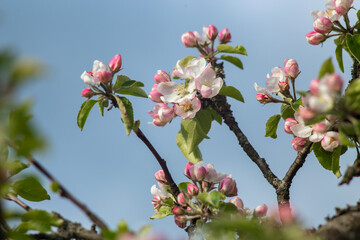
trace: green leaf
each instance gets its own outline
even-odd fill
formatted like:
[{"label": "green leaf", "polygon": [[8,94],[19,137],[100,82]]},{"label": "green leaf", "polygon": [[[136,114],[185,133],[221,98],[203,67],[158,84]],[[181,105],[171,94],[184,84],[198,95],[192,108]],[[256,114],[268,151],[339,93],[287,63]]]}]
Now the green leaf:
[{"label": "green leaf", "polygon": [[113,90],[116,91],[121,88],[121,87],[125,82],[130,81],[132,80],[128,77],[124,75],[118,75],[114,85],[113,86]]},{"label": "green leaf", "polygon": [[357,11],[357,17],[359,21],[360,19],[360,10]]},{"label": "green leaf", "polygon": [[318,75],[318,79],[320,79],[326,74],[330,74],[334,73],[335,69],[334,71],[334,66],[333,66],[331,58],[327,58],[329,59],[325,60],[321,67]]},{"label": "green leaf", "polygon": [[63,224],[63,220],[58,218],[55,214],[51,213],[49,213],[43,210],[34,209],[29,211],[22,216],[22,223],[18,226],[18,230],[21,231],[35,230],[43,233],[51,231],[51,227],[54,226],[58,227],[62,225]]},{"label": "green leaf", "polygon": [[30,165],[31,164],[26,164],[19,160],[15,160],[15,161],[10,162],[7,164],[7,168],[10,176],[13,176],[25,169],[29,167]]},{"label": "green leaf", "polygon": [[176,136],[176,141],[177,145],[181,151],[182,153],[188,160],[189,161],[195,164],[196,163],[202,161],[202,155],[200,149],[197,147],[194,148],[192,152],[189,153],[189,148],[183,134],[182,134],[180,130],[179,132]]},{"label": "green leaf", "polygon": [[348,136],[342,131],[340,131],[339,134],[339,139],[342,144],[343,145],[351,147],[355,147],[356,146],[354,142],[350,140]]},{"label": "green leaf", "polygon": [[322,148],[320,142],[318,142],[313,144],[313,151],[319,162],[323,167],[324,168],[333,172],[337,177],[338,177],[342,176],[339,170],[339,160],[341,153],[342,149],[342,145],[337,148],[332,152],[327,151]]},{"label": "green leaf", "polygon": [[201,141],[205,138],[210,139],[207,135],[211,127],[212,117],[210,113],[208,111],[204,110],[200,110],[193,119],[186,119],[181,121],[181,129],[180,131],[186,141],[186,144],[188,148],[188,153],[191,153],[194,149],[195,147],[199,145]]},{"label": "green leaf", "polygon": [[122,120],[125,126],[126,130],[126,134],[128,135],[130,134],[132,129],[133,129],[134,118],[133,117],[133,110],[131,102],[126,98],[124,97],[120,97],[114,94],[113,93],[114,98],[115,98],[122,116]]},{"label": "green leaf", "polygon": [[190,55],[188,56],[187,56],[180,60],[179,64],[181,67],[185,67],[189,65],[187,64],[189,64],[191,60],[195,58],[195,57]]},{"label": "green leaf", "polygon": [[28,177],[26,178],[18,181],[14,183],[12,187],[15,193],[19,195],[23,198],[30,201],[37,202],[45,200],[50,200],[50,196],[48,195],[46,190],[45,190],[37,179],[33,177]]},{"label": "green leaf", "polygon": [[124,89],[120,89],[116,91],[116,93],[124,95],[130,95],[138,97],[148,98],[148,96],[144,90],[139,87],[132,87],[134,88]]},{"label": "green leaf", "polygon": [[178,187],[181,193],[182,192],[187,193],[187,185],[191,183],[189,182],[183,182],[179,184],[178,183]]},{"label": "green leaf", "polygon": [[135,122],[134,120],[133,129],[135,131],[137,131],[140,125],[140,120],[136,120]]},{"label": "green leaf", "polygon": [[8,158],[9,154],[8,147],[6,144],[2,143],[0,143],[0,163],[2,162],[6,162]]},{"label": "green leaf", "polygon": [[224,197],[223,194],[215,190],[209,193],[207,192],[201,193],[198,195],[198,199],[204,204],[206,205],[210,205],[215,207],[219,207],[220,201],[221,199],[222,201]]},{"label": "green leaf", "polygon": [[159,210],[154,213],[152,217],[149,218],[152,219],[156,219],[154,218],[160,219],[165,217],[171,214],[172,208],[173,207],[165,206],[160,206]]},{"label": "green leaf", "polygon": [[337,61],[340,69],[343,73],[344,71],[343,58],[342,54],[343,50],[343,47],[340,45],[339,44],[336,48],[335,52]]},{"label": "green leaf", "polygon": [[217,51],[220,53],[232,53],[236,54],[247,55],[247,51],[246,50],[243,46],[239,45],[235,47],[225,44],[219,44],[217,47]]},{"label": "green leaf", "polygon": [[351,111],[360,112],[360,79],[355,79],[357,80],[352,81],[350,85],[347,88],[345,93],[344,100],[347,109],[348,109]]},{"label": "green leaf", "polygon": [[81,131],[83,130],[85,123],[90,112],[92,108],[97,101],[92,99],[88,99],[82,104],[80,109],[78,113],[77,120],[78,127],[82,130]]},{"label": "green leaf", "polygon": [[60,190],[60,188],[58,182],[54,181],[53,180],[49,187],[54,193],[58,193]]},{"label": "green leaf", "polygon": [[121,86],[121,88],[127,88],[140,87],[144,87],[144,84],[142,82],[133,80],[128,81],[124,82]]},{"label": "green leaf", "polygon": [[231,203],[221,202],[220,201],[219,207],[221,212],[227,214],[235,214],[239,212],[239,211],[235,205]]},{"label": "green leaf", "polygon": [[99,97],[98,96],[97,101],[99,108],[101,116],[104,116],[104,99],[101,97]]},{"label": "green leaf", "polygon": [[221,59],[229,62],[233,64],[241,69],[243,69],[243,65],[240,59],[236,57],[227,55],[223,55],[219,58]]},{"label": "green leaf", "polygon": [[212,115],[212,119],[219,123],[221,126],[222,124],[222,118],[216,111],[211,108],[207,108],[206,110]]},{"label": "green leaf", "polygon": [[284,104],[281,105],[281,116],[285,121],[288,118],[294,118],[294,111],[290,105],[284,103]]},{"label": "green leaf", "polygon": [[220,90],[219,94],[222,95],[230,97],[242,102],[244,102],[243,96],[242,95],[240,91],[234,87],[230,86],[223,86]]},{"label": "green leaf", "polygon": [[266,123],[266,133],[265,137],[277,138],[277,134],[276,133],[279,121],[280,121],[281,117],[280,113],[269,118],[267,122]]},{"label": "green leaf", "polygon": [[347,34],[346,37],[346,43],[349,50],[351,54],[355,57],[358,62],[360,62],[360,35],[356,34],[356,35]]}]

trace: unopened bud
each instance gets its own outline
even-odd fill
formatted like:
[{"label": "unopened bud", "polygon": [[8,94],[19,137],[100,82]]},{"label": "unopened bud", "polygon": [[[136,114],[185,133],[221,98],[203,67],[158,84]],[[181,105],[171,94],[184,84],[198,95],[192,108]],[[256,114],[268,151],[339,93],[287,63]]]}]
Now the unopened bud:
[{"label": "unopened bud", "polygon": [[309,109],[305,107],[301,106],[300,105],[299,112],[300,116],[305,120],[309,120],[313,118],[315,115],[315,113]]},{"label": "unopened bud", "polygon": [[163,96],[162,94],[157,91],[157,85],[159,84],[154,84],[152,88],[151,92],[150,92],[148,97],[154,102],[158,103],[162,103],[162,101],[160,97]]},{"label": "unopened bud", "polygon": [[96,72],[94,78],[95,82],[107,83],[112,81],[113,75],[108,71],[99,71],[101,72]]},{"label": "unopened bud", "polygon": [[339,74],[335,73],[334,73],[330,75],[326,75],[324,78],[324,82],[325,81],[327,87],[331,90],[335,92],[341,92],[343,86],[343,82],[344,82],[342,78]]},{"label": "unopened bud", "polygon": [[324,34],[331,32],[333,25],[332,21],[329,18],[321,16],[316,19],[313,24],[314,28],[315,31],[319,33]]},{"label": "unopened bud", "polygon": [[219,34],[219,39],[220,43],[224,44],[230,42],[231,40],[231,35],[228,29],[229,28],[224,28]]},{"label": "unopened bud", "polygon": [[207,172],[205,167],[201,166],[202,167],[195,167],[195,166],[191,168],[190,171],[191,176],[191,180],[200,182],[201,181],[205,178]]},{"label": "unopened bud", "polygon": [[310,44],[314,45],[318,45],[324,41],[326,40],[326,36],[320,33],[313,31],[306,34],[306,39]]},{"label": "unopened bud", "polygon": [[171,81],[169,74],[162,70],[158,70],[156,74],[154,76],[154,80],[156,83],[157,84],[161,83],[162,82],[167,82]]},{"label": "unopened bud", "polygon": [[267,211],[268,209],[267,205],[263,204],[260,205],[254,209],[254,215],[259,217],[263,217],[266,216]]},{"label": "unopened bud", "polygon": [[287,77],[290,77],[294,79],[298,76],[299,72],[299,67],[297,61],[293,59],[286,59],[284,62],[284,70]]},{"label": "unopened bud", "polygon": [[285,82],[279,82],[278,85],[281,92],[285,92],[289,91],[290,87],[288,82],[284,81]]},{"label": "unopened bud", "polygon": [[256,96],[257,101],[259,101],[261,103],[265,104],[271,102],[271,100],[266,94],[262,93],[257,93]]},{"label": "unopened bud", "polygon": [[343,15],[345,15],[349,10],[353,2],[353,0],[336,0],[334,1],[335,5],[335,10],[338,14]]},{"label": "unopened bud", "polygon": [[185,211],[182,207],[178,206],[175,206],[172,211],[172,214],[177,215],[182,215],[186,212]]},{"label": "unopened bud", "polygon": [[211,41],[215,40],[218,34],[218,32],[217,28],[213,25],[209,25],[208,28],[207,35],[208,39],[213,40]]},{"label": "unopened bud", "polygon": [[219,191],[224,193],[225,196],[229,197],[236,196],[237,194],[237,188],[235,180],[234,180],[230,177],[226,177],[220,182],[219,187]]},{"label": "unopened bud", "polygon": [[[181,192],[181,194],[180,192],[177,196],[177,200],[178,204],[183,205],[181,206],[185,206],[187,205],[187,201],[184,195],[185,194]],[[189,198],[191,197],[187,194],[186,197]]]},{"label": "unopened bud", "polygon": [[197,186],[191,183],[190,182],[187,186],[187,190],[190,196],[196,196],[199,192],[199,190]]},{"label": "unopened bud", "polygon": [[315,95],[317,95],[319,92],[320,80],[316,78],[312,80],[310,84],[310,87],[309,88],[311,93]]},{"label": "unopened bud", "polygon": [[82,97],[91,98],[95,93],[89,88],[84,88],[81,93]]},{"label": "unopened bud", "polygon": [[179,227],[183,229],[184,228],[186,228],[187,224],[187,218],[184,216],[176,216],[174,217],[175,223],[178,227]]},{"label": "unopened bud", "polygon": [[184,172],[185,176],[189,178],[190,180],[191,178],[191,171],[190,173],[192,166],[193,168],[194,164],[190,162],[189,162],[185,165],[185,169]]},{"label": "unopened bud", "polygon": [[167,184],[167,180],[166,180],[164,171],[162,169],[158,171],[155,173],[155,179],[159,182],[164,183],[162,184]]},{"label": "unopened bud", "polygon": [[184,33],[181,38],[182,43],[187,47],[194,48],[192,47],[196,47],[197,41],[195,36],[193,32],[189,31],[189,32]]},{"label": "unopened bud", "polygon": [[295,151],[300,151],[305,147],[307,140],[304,138],[299,137],[295,137],[292,141],[292,143],[291,141],[293,147]]},{"label": "unopened bud", "polygon": [[120,54],[115,55],[110,61],[109,64],[109,69],[112,71],[110,72],[116,73],[120,71],[122,64],[122,59]]},{"label": "unopened bud", "polygon": [[298,123],[295,118],[287,118],[285,121],[284,131],[289,134],[293,134],[292,129],[291,131],[291,127],[297,124],[298,124]]},{"label": "unopened bud", "polygon": [[231,199],[228,201],[233,204],[237,207],[238,210],[242,210],[244,207],[243,201],[238,197]]}]

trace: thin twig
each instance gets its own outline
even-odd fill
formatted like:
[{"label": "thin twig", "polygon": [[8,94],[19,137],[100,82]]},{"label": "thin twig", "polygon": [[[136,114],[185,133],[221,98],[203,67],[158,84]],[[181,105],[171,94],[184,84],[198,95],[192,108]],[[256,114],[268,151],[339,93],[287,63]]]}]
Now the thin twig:
[{"label": "thin twig", "polygon": [[23,202],[14,195],[12,193],[8,193],[4,198],[4,199],[15,202],[17,204],[25,210],[28,211],[30,211],[32,208],[25,203]]},{"label": "thin twig", "polygon": [[165,176],[166,179],[169,184],[170,187],[173,195],[176,197],[180,192],[169,171],[167,167],[166,161],[162,158],[156,150],[151,143],[146,137],[140,129],[139,127],[136,131],[135,129],[134,131],[138,138],[140,138],[143,142],[148,148],[152,153],[157,160],[164,172]]}]

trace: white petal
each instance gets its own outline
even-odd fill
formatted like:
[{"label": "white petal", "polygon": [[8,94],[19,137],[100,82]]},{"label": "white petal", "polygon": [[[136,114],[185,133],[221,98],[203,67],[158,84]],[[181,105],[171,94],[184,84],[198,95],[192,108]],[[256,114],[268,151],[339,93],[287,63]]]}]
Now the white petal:
[{"label": "white petal", "polygon": [[295,136],[299,137],[306,138],[310,137],[312,132],[312,128],[310,126],[306,126],[303,124],[297,124],[295,125],[290,127],[291,130]]},{"label": "white petal", "polygon": [[107,70],[106,67],[101,61],[95,60],[93,64],[93,66],[92,73],[95,74],[96,72],[105,71]]},{"label": "white petal", "polygon": [[259,87],[255,81],[254,86],[255,90],[259,93],[266,93],[266,92],[265,88]]},{"label": "white petal", "polygon": [[309,139],[311,142],[319,142],[324,138],[324,134],[322,133],[314,132],[313,135],[310,136]]},{"label": "white petal", "polygon": [[81,79],[85,82],[83,83],[90,84],[94,84],[94,82],[95,84],[94,79],[88,72],[84,71],[81,76]]},{"label": "white petal", "polygon": [[265,84],[267,88],[270,92],[275,92],[279,91],[279,87],[278,85],[279,81],[277,77],[271,77],[268,79],[267,80]]}]

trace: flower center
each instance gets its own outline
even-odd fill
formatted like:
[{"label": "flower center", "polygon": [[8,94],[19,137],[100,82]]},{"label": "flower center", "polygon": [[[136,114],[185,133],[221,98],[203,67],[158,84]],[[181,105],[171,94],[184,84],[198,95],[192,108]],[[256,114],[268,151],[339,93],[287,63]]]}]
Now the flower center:
[{"label": "flower center", "polygon": [[191,111],[192,109],[191,101],[189,100],[184,100],[186,101],[180,104],[180,105],[183,109],[185,112]]}]

